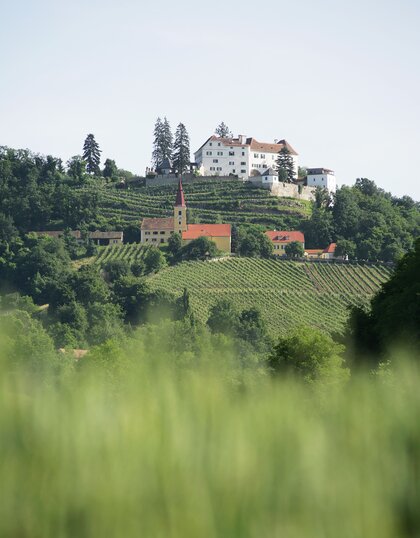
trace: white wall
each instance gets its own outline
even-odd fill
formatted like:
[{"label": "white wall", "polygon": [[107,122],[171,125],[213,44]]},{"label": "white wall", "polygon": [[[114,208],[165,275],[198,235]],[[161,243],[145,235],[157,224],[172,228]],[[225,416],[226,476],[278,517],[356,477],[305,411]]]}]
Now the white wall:
[{"label": "white wall", "polygon": [[203,166],[203,175],[225,175],[234,174],[244,178],[249,177],[249,146],[229,146],[217,141],[209,141],[199,151],[195,153],[195,159],[197,164]]},{"label": "white wall", "polygon": [[326,173],[324,174],[319,174],[309,175],[308,173],[307,180],[307,185],[310,187],[315,187],[319,186],[325,188],[329,190],[329,192],[336,193],[336,180],[335,176],[331,174]]}]

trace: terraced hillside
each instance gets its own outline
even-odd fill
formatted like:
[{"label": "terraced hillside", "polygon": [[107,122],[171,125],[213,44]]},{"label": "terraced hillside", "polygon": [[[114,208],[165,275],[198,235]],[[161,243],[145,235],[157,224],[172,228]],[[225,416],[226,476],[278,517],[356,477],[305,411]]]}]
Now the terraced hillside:
[{"label": "terraced hillside", "polygon": [[[210,181],[184,185],[184,189],[189,212],[189,221],[212,223],[220,221],[231,223],[251,223],[280,228],[296,228],[310,214],[310,202],[271,196],[266,189],[255,187],[251,184],[238,181],[215,181]],[[172,184],[167,186],[154,186],[134,188],[130,190],[120,190],[113,187],[104,187],[99,189],[102,217],[113,226],[124,225],[140,220],[145,217],[162,217],[172,215],[173,207],[177,186]],[[98,193],[98,187],[85,187],[84,190],[95,188]]]},{"label": "terraced hillside", "polygon": [[238,309],[257,307],[262,313],[272,334],[284,334],[293,327],[300,324],[313,326],[329,332],[340,331],[348,318],[348,306],[357,304],[366,303],[390,275],[390,269],[385,266],[350,265],[306,263],[248,258],[227,258],[203,262],[186,262],[164,270],[148,279],[152,287],[164,289],[180,295],[185,287],[190,291],[192,309],[200,320],[206,321],[208,317],[209,307],[221,298],[230,299]]}]

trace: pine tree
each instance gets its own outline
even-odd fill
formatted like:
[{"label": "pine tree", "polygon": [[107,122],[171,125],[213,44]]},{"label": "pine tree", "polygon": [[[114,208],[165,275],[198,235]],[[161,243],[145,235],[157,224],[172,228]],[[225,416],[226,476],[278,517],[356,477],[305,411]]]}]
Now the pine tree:
[{"label": "pine tree", "polygon": [[233,138],[233,134],[232,133],[228,127],[224,122],[221,122],[217,127],[215,130],[215,134],[220,137],[223,138]]},{"label": "pine tree", "polygon": [[157,168],[166,158],[170,160],[172,156],[172,149],[173,139],[171,130],[170,125],[166,117],[162,121],[160,117],[158,117],[155,124],[154,133],[154,139],[152,157],[152,162],[154,167]]},{"label": "pine tree", "polygon": [[163,123],[162,136],[162,147],[163,159],[171,159],[172,155],[173,143],[173,137],[170,126],[169,122],[165,116]]},{"label": "pine tree", "polygon": [[83,159],[86,163],[86,171],[91,175],[100,175],[100,170],[99,166],[100,164],[100,155],[101,151],[98,144],[95,139],[93,134],[88,134],[85,140],[83,148]]},{"label": "pine tree", "polygon": [[175,169],[179,174],[183,174],[185,172],[189,169],[190,159],[190,147],[189,136],[185,126],[183,123],[180,123],[176,129],[174,145],[173,161],[173,165]]},{"label": "pine tree", "polygon": [[295,180],[295,167],[292,155],[291,154],[287,147],[284,147],[280,150],[278,158],[276,162],[278,170],[279,180],[283,182],[289,183],[293,183]]},{"label": "pine tree", "polygon": [[160,117],[158,117],[155,124],[154,131],[154,137],[152,157],[152,162],[155,169],[161,163],[163,159],[162,152],[162,143],[163,129],[163,125],[162,121]]}]

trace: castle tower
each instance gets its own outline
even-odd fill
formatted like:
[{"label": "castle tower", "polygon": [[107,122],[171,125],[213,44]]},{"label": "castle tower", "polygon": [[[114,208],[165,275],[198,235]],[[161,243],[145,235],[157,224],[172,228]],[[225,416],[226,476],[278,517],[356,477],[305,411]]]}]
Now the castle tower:
[{"label": "castle tower", "polygon": [[187,209],[185,201],[181,178],[180,177],[176,199],[174,209],[174,233],[181,233],[187,230]]}]

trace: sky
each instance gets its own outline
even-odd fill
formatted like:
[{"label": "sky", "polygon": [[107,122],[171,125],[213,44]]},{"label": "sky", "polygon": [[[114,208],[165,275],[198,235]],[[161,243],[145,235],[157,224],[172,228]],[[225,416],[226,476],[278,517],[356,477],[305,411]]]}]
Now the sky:
[{"label": "sky", "polygon": [[397,196],[408,195],[420,201],[420,176],[417,166],[420,144],[420,0],[292,0],[266,0],[262,2],[212,0],[206,3],[189,0],[36,0],[0,0],[0,144],[60,157],[65,161],[81,152],[85,135],[93,133],[102,150],[102,160],[114,158],[118,166],[140,174],[150,165],[154,124],[158,116],[167,116],[174,131],[179,122],[184,122],[190,135],[192,153],[200,147],[222,120],[232,131],[266,142],[285,138],[299,153],[300,166],[333,168],[339,184],[352,184],[357,177],[367,177]]}]

